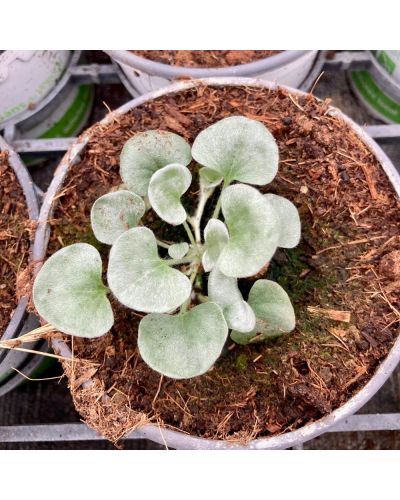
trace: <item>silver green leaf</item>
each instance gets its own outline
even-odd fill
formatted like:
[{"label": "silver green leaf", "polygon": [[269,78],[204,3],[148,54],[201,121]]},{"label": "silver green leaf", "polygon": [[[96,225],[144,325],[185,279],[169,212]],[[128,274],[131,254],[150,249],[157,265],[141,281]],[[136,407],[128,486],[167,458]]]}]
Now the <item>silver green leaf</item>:
[{"label": "silver green leaf", "polygon": [[189,279],[180,271],[169,266],[164,260],[159,257],[156,239],[152,231],[144,227],[138,227],[129,230],[120,236],[113,245],[110,252],[107,278],[110,289],[118,300],[125,306],[138,311],[147,312],[169,312],[175,309],[189,298],[191,291],[191,284]]},{"label": "silver green leaf", "polygon": [[61,332],[72,335],[91,338],[101,336],[110,330],[114,321],[111,305],[107,297],[107,289],[102,282],[102,262],[99,252],[89,244],[83,243],[78,243],[61,249],[55,253],[46,261],[36,277],[33,288],[33,300],[39,315]]},{"label": "silver green leaf", "polygon": [[202,257],[202,264],[205,271],[207,272],[211,271],[218,260],[222,250],[229,240],[229,233],[227,228],[223,222],[218,219],[211,218],[208,222],[204,230],[205,250]]},{"label": "silver green leaf", "polygon": [[263,185],[272,181],[278,171],[279,153],[277,145],[271,133],[261,122],[241,116],[232,116],[221,120],[202,131],[195,139],[192,149],[193,158],[202,165],[217,172],[227,184],[235,180],[251,184]]},{"label": "silver green leaf", "polygon": [[124,190],[112,192],[105,195],[96,200],[91,209],[91,224],[95,237],[102,243],[111,244],[124,232],[131,228],[136,226],[145,212],[145,204],[141,197],[131,192]]},{"label": "silver green leaf", "polygon": [[255,188],[242,184],[236,184],[223,190],[221,196],[221,207],[229,233],[229,240],[222,250],[217,264],[224,275],[232,277],[248,277],[256,274],[272,257],[276,250],[279,234],[277,227],[278,219],[275,211],[267,199]]},{"label": "silver green leaf", "polygon": [[191,160],[191,150],[189,144],[181,137],[173,133],[159,130],[151,130],[145,132],[139,133],[128,140],[123,147],[120,158],[120,173],[123,181],[129,190],[143,196],[147,195],[148,186],[153,173],[169,164],[178,163],[187,166]]},{"label": "silver green leaf", "polygon": [[279,235],[278,246],[284,248],[293,248],[298,245],[301,235],[301,223],[299,214],[297,208],[292,202],[285,198],[271,193],[263,195],[271,204],[277,213],[279,220],[278,229],[279,227]]},{"label": "silver green leaf", "polygon": [[242,332],[248,332],[253,331],[256,323],[256,317],[251,307],[244,301],[238,286],[236,278],[228,277],[221,273],[216,266],[211,272],[208,278],[208,295],[210,300],[218,304],[222,309],[229,328]]},{"label": "silver green leaf", "polygon": [[168,248],[168,252],[169,256],[173,259],[180,259],[186,256],[189,250],[189,246],[187,242],[184,242],[180,243],[173,244]]},{"label": "silver green leaf", "polygon": [[264,340],[270,337],[275,337],[291,331],[295,328],[296,323],[294,310],[289,297],[285,290],[277,283],[265,279],[256,281],[249,293],[248,302],[255,313],[256,317],[256,324],[254,330],[248,333],[233,331],[230,337],[236,342],[242,344],[246,344],[251,341],[258,340]]},{"label": "silver green leaf", "polygon": [[180,200],[181,196],[187,191],[191,183],[192,177],[190,171],[185,166],[175,163],[166,166],[156,171],[152,176],[149,183],[148,194],[151,206],[161,219],[172,225],[179,225],[186,221],[187,215],[185,210]]},{"label": "silver green leaf", "polygon": [[221,309],[217,304],[210,302],[197,306],[184,313],[174,316],[162,314],[151,314],[144,317],[139,324],[138,347],[143,360],[153,369],[166,376],[177,379],[189,378],[203,374],[213,365],[220,355],[228,334],[228,328]]},{"label": "silver green leaf", "polygon": [[222,182],[223,178],[217,171],[210,168],[203,167],[199,171],[200,183],[201,187],[206,188],[213,188],[217,186]]}]

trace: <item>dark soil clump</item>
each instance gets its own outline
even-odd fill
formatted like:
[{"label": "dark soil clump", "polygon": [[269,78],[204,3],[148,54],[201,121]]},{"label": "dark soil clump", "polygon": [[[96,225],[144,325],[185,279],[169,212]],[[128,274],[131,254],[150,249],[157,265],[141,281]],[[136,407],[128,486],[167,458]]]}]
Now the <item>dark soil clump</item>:
[{"label": "dark soil clump", "polygon": [[[99,340],[74,340],[74,356],[97,362],[101,366],[85,371],[78,362],[74,373],[68,368],[75,404],[87,422],[115,440],[134,425],[132,415],[145,419],[198,436],[241,441],[293,430],[325,415],[345,402],[370,379],[379,363],[388,353],[398,334],[400,296],[398,283],[389,273],[381,274],[381,262],[389,254],[400,249],[399,202],[392,186],[375,157],[347,125],[329,111],[329,102],[318,102],[313,96],[295,97],[282,90],[230,87],[199,87],[159,98],[118,117],[109,125],[95,125],[91,131],[92,137],[79,162],[70,169],[54,217],[49,253],[75,241],[85,241],[96,245],[106,257],[108,249],[95,241],[89,223],[90,208],[95,199],[119,184],[119,155],[124,142],[138,131],[160,129],[176,132],[191,142],[202,129],[226,116],[243,115],[263,122],[276,138],[280,151],[280,168],[276,180],[262,189],[287,197],[299,208],[302,221],[301,245],[292,250],[278,250],[265,275],[279,282],[289,294],[296,310],[297,326],[295,331],[270,342],[243,347],[229,342],[227,352],[206,375],[188,380],[162,378],[142,361],[136,346],[138,315],[114,303],[116,322],[111,332]],[[118,419],[106,417],[110,402],[118,408]],[[81,386],[86,374],[94,380],[91,388]],[[240,280],[244,295],[251,285],[251,280]],[[198,189],[194,175],[193,194]],[[190,167],[195,174],[198,167],[193,163]]]},{"label": "dark soil clump", "polygon": [[201,67],[206,68],[234,66],[248,63],[274,55],[280,52],[275,50],[136,50],[131,52],[147,59],[166,64],[181,67]]},{"label": "dark soil clump", "polygon": [[23,191],[13,171],[8,162],[8,154],[0,151],[0,336],[3,334],[11,318],[13,312],[18,303],[16,291],[17,279],[18,274],[27,266],[30,242],[28,228],[28,212]]}]

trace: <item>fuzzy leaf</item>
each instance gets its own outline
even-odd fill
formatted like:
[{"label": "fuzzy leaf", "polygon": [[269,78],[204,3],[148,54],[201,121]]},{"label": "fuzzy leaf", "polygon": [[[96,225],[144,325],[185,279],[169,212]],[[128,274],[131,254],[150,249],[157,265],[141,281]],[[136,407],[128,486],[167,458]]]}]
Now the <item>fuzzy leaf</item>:
[{"label": "fuzzy leaf", "polygon": [[144,227],[138,227],[129,230],[120,236],[111,248],[109,259],[108,274],[108,281],[110,288],[117,299],[125,306],[138,311],[147,312],[170,312],[179,306],[190,296],[191,290],[190,280],[181,272],[169,266],[159,257],[156,239],[152,231]]},{"label": "fuzzy leaf", "polygon": [[217,186],[222,182],[223,178],[217,171],[210,168],[209,168],[204,167],[199,170],[200,181],[200,185],[205,188],[213,188]]},{"label": "fuzzy leaf", "polygon": [[211,271],[218,260],[221,252],[229,240],[229,235],[228,230],[224,223],[218,219],[211,218],[208,222],[204,230],[205,250],[202,257],[202,264],[205,272]]},{"label": "fuzzy leaf", "polygon": [[89,244],[83,243],[78,243],[61,249],[55,253],[46,261],[36,277],[33,288],[33,300],[39,315],[63,333],[84,337],[99,337],[111,329],[114,319],[110,303],[107,297],[107,289],[102,282],[102,262],[99,252]]},{"label": "fuzzy leaf", "polygon": [[237,284],[237,279],[225,276],[215,267],[211,272],[208,278],[208,295],[211,301],[217,303],[222,309],[229,328],[243,332],[249,332],[254,329],[256,322],[256,317],[251,307],[244,301]]},{"label": "fuzzy leaf", "polygon": [[276,174],[278,169],[279,154],[277,145],[271,133],[262,123],[242,116],[232,116],[221,120],[202,131],[195,139],[192,149],[193,158],[202,165],[217,172],[228,184],[234,180],[252,184],[263,185],[272,181]]},{"label": "fuzzy leaf", "polygon": [[148,186],[151,178],[154,172],[172,163],[177,163],[187,166],[191,160],[191,152],[189,144],[181,137],[173,133],[159,130],[152,130],[136,134],[126,142],[122,150],[120,158],[120,171],[122,179],[130,191],[132,191],[142,196],[147,195]]},{"label": "fuzzy leaf", "polygon": [[246,344],[252,339],[257,336],[257,340],[265,340],[266,338],[275,337],[291,331],[295,328],[295,313],[289,297],[285,290],[279,284],[265,279],[256,281],[249,293],[248,302],[255,313],[256,317],[256,324],[253,331],[245,334],[237,331],[232,332],[231,337],[235,342],[242,344]]},{"label": "fuzzy leaf", "polygon": [[220,355],[228,334],[228,328],[221,309],[217,304],[209,302],[197,306],[187,312],[174,316],[162,314],[150,314],[143,318],[139,325],[138,345],[141,356],[150,367],[166,376],[178,379],[189,378],[203,374],[213,365]]},{"label": "fuzzy leaf", "polygon": [[189,246],[187,242],[184,242],[180,243],[172,244],[168,249],[168,253],[171,258],[175,259],[179,259],[183,258],[187,254],[189,250]]},{"label": "fuzzy leaf", "polygon": [[277,228],[277,216],[271,205],[257,189],[243,184],[237,184],[224,189],[221,195],[221,207],[229,233],[229,240],[221,252],[218,262],[219,269],[227,276],[242,278],[254,275],[270,260],[275,252],[279,235]]},{"label": "fuzzy leaf", "polygon": [[186,192],[190,185],[192,177],[190,171],[184,166],[175,163],[166,166],[161,169],[156,171],[151,177],[148,190],[149,199],[152,207],[161,219],[172,225],[179,225],[186,221],[187,215],[185,210],[180,200],[181,196]]},{"label": "fuzzy leaf", "polygon": [[122,233],[131,228],[136,226],[145,212],[145,205],[143,200],[137,195],[131,192],[124,190],[112,192],[105,195],[96,200],[91,209],[91,224],[95,237],[101,242],[111,245]]},{"label": "fuzzy leaf", "polygon": [[278,246],[284,248],[293,248],[298,245],[301,235],[301,224],[299,214],[297,208],[292,202],[285,198],[271,193],[269,193],[264,195],[267,200],[271,203],[277,214],[279,219],[278,228],[279,226],[279,235]]}]

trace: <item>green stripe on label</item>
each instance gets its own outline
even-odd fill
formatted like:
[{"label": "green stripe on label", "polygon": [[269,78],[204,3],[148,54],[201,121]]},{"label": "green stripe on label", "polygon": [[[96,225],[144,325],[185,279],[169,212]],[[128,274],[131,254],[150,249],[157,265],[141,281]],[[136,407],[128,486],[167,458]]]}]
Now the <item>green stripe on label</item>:
[{"label": "green stripe on label", "polygon": [[394,62],[390,57],[385,51],[377,51],[377,59],[380,64],[392,75],[395,70],[396,66]]},{"label": "green stripe on label", "polygon": [[353,82],[363,98],[378,112],[389,120],[400,124],[400,104],[394,101],[379,88],[368,71],[356,71],[351,74]]},{"label": "green stripe on label", "polygon": [[67,111],[58,122],[57,122],[48,130],[39,137],[41,138],[60,138],[73,136],[81,126],[92,103],[93,97],[93,87],[90,85],[80,85],[77,95],[75,99]]}]

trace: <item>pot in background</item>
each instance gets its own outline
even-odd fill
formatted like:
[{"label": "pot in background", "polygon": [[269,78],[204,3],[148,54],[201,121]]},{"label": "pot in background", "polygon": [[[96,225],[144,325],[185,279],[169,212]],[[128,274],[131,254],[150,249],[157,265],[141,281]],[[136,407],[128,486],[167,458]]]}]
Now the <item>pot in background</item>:
[{"label": "pot in background", "polygon": [[127,89],[134,98],[169,85],[175,80],[181,78],[187,78],[232,77],[256,77],[292,87],[299,88],[307,78],[317,58],[318,51],[302,51],[296,50],[284,51],[266,58],[257,60],[249,63],[233,66],[214,68],[188,68],[169,65],[143,58],[127,50],[123,51],[105,51],[121,69],[120,76]]},{"label": "pot in background", "polygon": [[[6,393],[25,379],[12,368],[16,368],[21,371],[26,375],[33,373],[43,360],[40,356],[35,356],[31,354],[10,350],[4,350],[0,349],[0,397]],[[29,219],[33,221],[37,221],[39,214],[39,204],[36,192],[29,174],[25,166],[15,151],[0,137],[0,151],[7,151],[9,164],[13,170],[18,181],[24,193]],[[35,316],[26,312],[27,300],[24,296],[19,302],[6,329],[2,335],[0,340],[6,340],[15,338],[39,326],[39,322]],[[32,349],[41,349],[44,345],[43,341],[31,344],[25,346]]]},{"label": "pot in background", "polygon": [[352,89],[357,97],[372,116],[386,123],[400,123],[400,51],[370,51],[371,68],[363,71],[353,71],[349,72],[349,81]]}]

